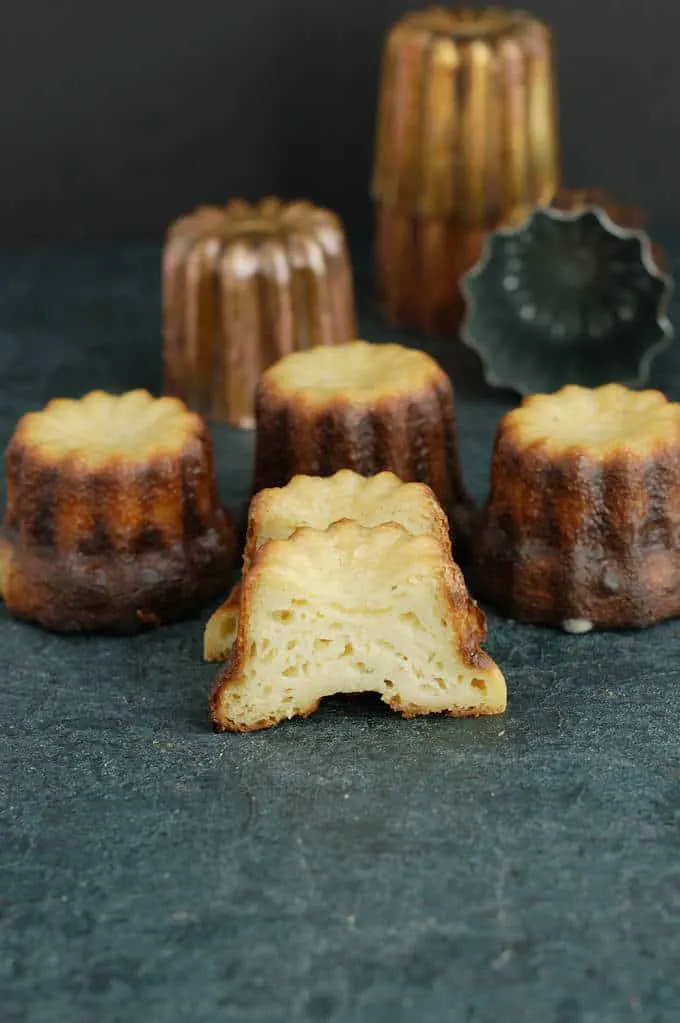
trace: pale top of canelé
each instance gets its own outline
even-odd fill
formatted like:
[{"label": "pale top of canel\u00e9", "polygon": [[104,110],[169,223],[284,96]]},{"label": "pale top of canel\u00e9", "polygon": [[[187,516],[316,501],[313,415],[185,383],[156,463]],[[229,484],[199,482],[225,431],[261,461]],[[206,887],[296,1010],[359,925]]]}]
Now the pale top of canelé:
[{"label": "pale top of canel\u00e9", "polygon": [[175,397],[155,398],[145,390],[135,390],[119,395],[109,394],[102,391],[92,391],[80,399],[53,399],[42,410],[25,415],[18,425],[14,440],[46,461],[55,464],[73,459],[92,468],[120,458],[133,464],[168,455],[181,453],[189,441],[203,431],[202,421]]},{"label": "pale top of canel\u00e9", "polygon": [[[342,601],[353,604],[357,601],[370,612],[374,592],[387,581],[396,588],[403,586],[406,594],[411,579],[422,573],[429,577],[434,569],[458,574],[458,570],[448,564],[449,559],[438,538],[434,534],[425,533],[415,536],[397,523],[386,523],[370,528],[347,519],[333,523],[324,530],[303,526],[295,530],[291,537],[283,540],[271,540],[259,550],[258,571],[274,579],[274,573],[292,571],[297,579],[304,579],[304,589],[317,597],[336,593],[338,586],[335,572],[349,570],[347,579],[343,579]],[[459,589],[462,585],[462,578],[456,578]]]},{"label": "pale top of canel\u00e9", "polygon": [[287,355],[263,374],[262,382],[267,391],[272,389],[285,397],[298,397],[310,404],[328,405],[335,401],[367,405],[386,399],[404,397],[427,390],[445,377],[443,371],[434,360],[424,353],[395,344],[374,344],[359,340],[336,346],[321,346]]},{"label": "pale top of canel\u00e9", "polygon": [[600,459],[622,451],[651,452],[669,442],[680,443],[680,404],[670,402],[661,392],[653,390],[634,391],[617,384],[610,384],[591,389],[570,384],[551,395],[531,395],[504,418],[500,433],[512,434],[513,443],[522,451],[538,445],[553,453],[578,449],[588,456]]},{"label": "pale top of canel\u00e9", "polygon": [[396,521],[412,534],[431,533],[437,536],[447,534],[447,525],[445,515],[431,490],[423,484],[415,482],[404,483],[392,472],[385,471],[367,478],[351,470],[344,469],[329,477],[297,475],[284,487],[261,490],[251,505],[250,519],[255,533],[255,546],[260,546],[265,539],[288,537],[296,528],[307,526],[317,529],[325,529],[336,520],[349,519],[367,527]]}]

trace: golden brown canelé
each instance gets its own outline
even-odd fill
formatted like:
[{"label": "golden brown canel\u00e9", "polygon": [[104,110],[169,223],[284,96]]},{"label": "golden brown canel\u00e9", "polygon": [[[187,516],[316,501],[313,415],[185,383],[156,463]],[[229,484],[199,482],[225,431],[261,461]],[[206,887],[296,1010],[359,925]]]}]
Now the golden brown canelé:
[{"label": "golden brown canel\u00e9", "polygon": [[586,632],[593,628],[639,628],[680,615],[680,407],[656,391],[635,392],[613,383],[593,390],[570,385],[551,395],[533,395],[504,417],[498,428],[493,456],[490,494],[475,542],[470,577],[475,594],[517,620],[562,627],[569,632]]},{"label": "golden brown canel\u00e9", "polygon": [[20,420],[6,451],[7,509],[0,536],[0,592],[10,613],[58,632],[98,631],[124,633],[191,615],[202,604],[225,591],[238,550],[235,529],[227,513],[218,504],[213,471],[211,442],[203,420],[174,398],[156,399],[139,389],[119,396],[93,391],[80,400],[58,399]]},{"label": "golden brown canel\u00e9", "polygon": [[464,310],[459,279],[479,258],[485,234],[501,225],[521,222],[534,207],[548,204],[558,185],[558,137],[551,34],[547,27],[526,13],[492,8],[476,11],[438,6],[406,14],[389,30],[384,47],[372,189],[376,221],[376,267],[380,296],[387,316],[392,323],[445,333],[457,330]]},{"label": "golden brown canel\u00e9", "polygon": [[273,197],[254,205],[235,200],[223,207],[203,207],[173,223],[168,233],[163,258],[164,391],[179,397],[198,412],[237,427],[253,427],[253,393],[261,372],[283,355],[296,350],[345,342],[355,335],[355,313],[352,274],[343,227],[337,215],[304,201],[285,203]]},{"label": "golden brown canel\u00e9", "polygon": [[374,344],[356,340],[348,344],[289,355],[263,374],[256,395],[257,424],[254,493],[266,487],[282,487],[296,475],[329,476],[341,469],[350,469],[367,477],[388,469],[404,482],[426,482],[455,523],[470,505],[462,480],[456,432],[455,398],[451,381],[442,368],[425,353],[394,344]]}]

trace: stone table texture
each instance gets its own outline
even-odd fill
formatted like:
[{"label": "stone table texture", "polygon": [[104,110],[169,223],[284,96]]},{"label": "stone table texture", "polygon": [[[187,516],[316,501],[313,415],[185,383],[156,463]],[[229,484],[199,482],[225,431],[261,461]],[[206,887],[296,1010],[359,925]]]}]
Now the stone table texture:
[{"label": "stone table texture", "polygon": [[[664,1023],[680,1017],[680,622],[636,634],[570,636],[489,617],[489,651],[506,672],[511,697],[505,717],[476,720],[401,720],[372,698],[328,701],[315,717],[255,735],[215,735],[208,726],[206,702],[215,668],[201,662],[202,627],[208,616],[129,639],[59,637],[14,621],[0,607],[0,1020],[4,1023],[444,1023]],[[0,440],[5,444],[19,415],[57,396],[77,396],[94,387],[116,390],[160,386],[159,250],[154,247],[76,248],[0,254]],[[459,398],[460,437],[466,478],[477,499],[485,495],[494,427],[513,399],[487,392],[472,357],[443,341],[425,345],[453,373]],[[253,436],[215,427],[217,467],[224,502],[238,512],[249,489]],[[361,273],[362,333],[368,340],[419,340],[383,326]],[[680,400],[680,356],[671,350],[656,361],[652,383]]]}]

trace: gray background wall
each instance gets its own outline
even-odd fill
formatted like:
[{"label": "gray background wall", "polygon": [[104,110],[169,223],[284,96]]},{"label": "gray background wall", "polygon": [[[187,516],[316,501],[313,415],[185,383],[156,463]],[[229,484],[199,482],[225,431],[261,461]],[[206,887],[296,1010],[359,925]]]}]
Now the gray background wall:
[{"label": "gray background wall", "polygon": [[[366,229],[371,214],[367,196],[380,51],[384,31],[401,12],[420,5],[415,0],[57,0],[0,0],[0,243],[84,236],[158,236],[168,221],[199,202],[276,192],[286,196],[307,195],[338,210],[354,230]],[[642,203],[655,223],[680,227],[680,4],[673,0],[535,0],[526,6],[554,26],[558,51],[565,177],[568,183],[610,186],[622,200]]]}]

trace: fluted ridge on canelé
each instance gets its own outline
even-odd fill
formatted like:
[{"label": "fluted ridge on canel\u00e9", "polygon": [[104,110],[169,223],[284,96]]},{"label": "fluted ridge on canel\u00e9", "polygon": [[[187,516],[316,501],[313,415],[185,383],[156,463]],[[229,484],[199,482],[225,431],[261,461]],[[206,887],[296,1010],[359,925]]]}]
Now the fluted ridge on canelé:
[{"label": "fluted ridge on canel\u00e9", "polygon": [[254,205],[235,200],[222,207],[203,207],[173,224],[168,233],[163,256],[164,389],[204,414],[240,427],[252,427],[254,389],[262,371],[284,354],[300,349],[343,342],[354,336],[355,318],[352,274],[343,226],[336,214],[305,201],[286,203],[272,197]]}]

